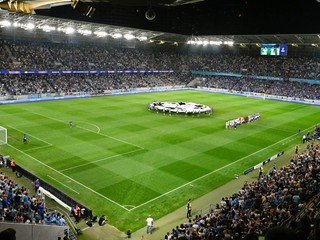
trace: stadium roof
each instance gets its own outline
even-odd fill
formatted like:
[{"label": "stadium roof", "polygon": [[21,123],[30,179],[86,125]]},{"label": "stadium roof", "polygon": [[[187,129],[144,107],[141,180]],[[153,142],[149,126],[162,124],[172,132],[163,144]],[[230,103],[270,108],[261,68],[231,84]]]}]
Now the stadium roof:
[{"label": "stadium roof", "polygon": [[[200,35],[246,35],[281,34],[316,34],[320,33],[319,15],[320,9],[320,0],[269,0],[265,2],[254,0],[0,0],[0,8],[18,12],[22,12],[35,13],[39,15],[99,23],[118,26],[135,28],[168,33],[199,36]],[[146,14],[151,8],[154,12],[154,19],[151,14]]]},{"label": "stadium roof", "polygon": [[206,44],[222,42],[233,42],[234,45],[253,45],[265,43],[284,43],[291,44],[295,46],[303,45],[314,46],[320,46],[320,34],[276,34],[254,35],[210,35],[196,36],[170,33],[155,31],[140,29],[88,22],[59,18],[49,17],[38,15],[21,14],[4,11],[0,11],[0,29],[11,28],[19,29],[23,31],[38,31],[76,34],[80,37],[98,37],[125,38],[129,40],[133,38],[140,41],[153,41],[156,43],[183,44],[191,41],[202,44]]}]

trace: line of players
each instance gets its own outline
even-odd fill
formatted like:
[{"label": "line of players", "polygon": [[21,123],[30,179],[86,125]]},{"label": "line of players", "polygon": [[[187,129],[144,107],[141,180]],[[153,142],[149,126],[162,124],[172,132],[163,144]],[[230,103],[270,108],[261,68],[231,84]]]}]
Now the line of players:
[{"label": "line of players", "polygon": [[226,122],[226,128],[235,128],[239,125],[246,123],[250,123],[250,122],[258,120],[260,117],[260,113],[256,113],[249,115],[250,116],[235,118],[237,119],[230,120]]}]

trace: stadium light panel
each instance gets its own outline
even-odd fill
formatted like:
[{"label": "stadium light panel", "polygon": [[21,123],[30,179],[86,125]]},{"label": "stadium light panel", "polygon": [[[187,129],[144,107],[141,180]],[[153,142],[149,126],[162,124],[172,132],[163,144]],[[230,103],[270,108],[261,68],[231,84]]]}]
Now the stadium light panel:
[{"label": "stadium light panel", "polygon": [[95,31],[94,34],[98,37],[104,37],[108,35],[105,31]]},{"label": "stadium light panel", "polygon": [[111,36],[116,39],[123,37],[122,36],[122,34],[118,33],[114,33],[116,34],[112,34]]},{"label": "stadium light panel", "polygon": [[78,33],[85,36],[90,35],[93,33],[91,32],[93,31],[84,29],[80,29],[76,31],[78,32]]},{"label": "stadium light panel", "polygon": [[8,20],[4,20],[0,22],[0,26],[3,27],[7,27],[11,26],[11,22],[8,21]]},{"label": "stadium light panel", "polygon": [[39,28],[46,32],[55,31],[56,29],[57,28],[47,25],[42,25],[44,26],[40,26]]},{"label": "stadium light panel", "polygon": [[234,44],[234,42],[232,41],[224,41],[223,44],[231,46],[235,45]]},{"label": "stadium light panel", "polygon": [[131,34],[125,34],[124,37],[125,39],[130,40],[134,39],[136,37]]},{"label": "stadium light panel", "polygon": [[209,41],[210,45],[218,45],[218,46],[222,44],[222,41],[210,41],[210,43]]},{"label": "stadium light panel", "polygon": [[68,34],[73,34],[75,31],[76,30],[71,27],[67,27],[65,30],[65,33]]},{"label": "stadium light panel", "polygon": [[32,23],[28,23],[25,25],[26,29],[31,30],[35,28],[35,25]]},{"label": "stadium light panel", "polygon": [[141,36],[137,38],[139,41],[146,41],[147,39],[147,37],[145,36]]}]

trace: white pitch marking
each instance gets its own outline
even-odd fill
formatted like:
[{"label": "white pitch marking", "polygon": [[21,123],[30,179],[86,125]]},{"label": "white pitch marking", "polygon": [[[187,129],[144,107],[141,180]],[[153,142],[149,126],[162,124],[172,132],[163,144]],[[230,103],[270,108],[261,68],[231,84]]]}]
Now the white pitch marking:
[{"label": "white pitch marking", "polygon": [[[87,122],[81,121],[76,121],[78,122],[82,122],[95,127],[98,129],[97,133],[100,133],[101,129],[95,124],[92,124]],[[79,127],[79,126],[78,125],[78,127]]]},{"label": "white pitch marking", "polygon": [[[142,147],[129,142],[110,136],[105,134],[99,133],[96,132],[86,128],[80,126],[76,126],[79,128],[87,131],[92,132],[96,134],[98,134],[105,137],[118,141],[129,145],[134,146],[141,149],[145,149]],[[52,120],[60,122],[65,123],[65,121],[62,121],[62,120],[50,117],[34,112],[32,113],[35,114]]]},{"label": "white pitch marking", "polygon": [[119,154],[103,158],[98,160],[83,164],[77,165],[73,167],[68,168],[60,170],[62,172],[73,169],[88,165],[103,161],[109,159],[118,157],[122,156],[135,152],[143,150],[144,149],[138,149],[136,150],[131,151],[121,154]]},{"label": "white pitch marking", "polygon": [[59,181],[53,177],[49,175],[47,175],[48,177],[62,185],[69,189],[78,194],[80,194],[80,193],[74,190],[68,186],[63,183]]},{"label": "white pitch marking", "polygon": [[39,140],[40,141],[45,143],[50,146],[52,146],[54,145],[50,143],[37,137],[35,137],[35,136],[25,132],[16,128],[12,126],[9,125],[7,126],[18,131],[22,133],[26,133],[27,135]]},{"label": "white pitch marking", "polygon": [[[282,141],[286,141],[291,138],[298,134],[299,133],[296,133],[286,138],[268,146],[253,153],[249,154],[249,155],[230,163],[220,168],[210,172],[206,174],[191,181],[180,186],[169,191],[158,196],[135,207],[127,211],[131,211],[135,209],[145,205],[156,200],[173,192],[182,188],[195,182],[212,174],[230,166],[243,160],[247,158],[265,150],[275,145],[279,145]],[[309,129],[314,128],[316,125],[313,126],[304,130],[305,131]]]},{"label": "white pitch marking", "polygon": [[30,151],[37,150],[49,147],[54,146],[52,145],[47,145],[45,146],[37,147],[24,150],[24,152],[29,152]]},{"label": "white pitch marking", "polygon": [[125,207],[123,206],[109,198],[108,198],[105,196],[92,189],[85,185],[64,174],[48,165],[44,163],[32,156],[11,145],[9,144],[6,145],[9,146],[19,152],[25,155],[42,165],[52,170],[53,171],[58,173],[68,179],[76,183],[92,192],[101,197],[109,201],[123,209],[127,211],[130,211]]}]

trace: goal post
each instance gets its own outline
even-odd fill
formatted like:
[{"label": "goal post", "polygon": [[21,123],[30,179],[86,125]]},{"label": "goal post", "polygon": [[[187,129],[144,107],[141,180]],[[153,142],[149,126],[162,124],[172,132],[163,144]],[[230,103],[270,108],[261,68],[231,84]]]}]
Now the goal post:
[{"label": "goal post", "polygon": [[1,126],[0,127],[0,145],[8,144],[7,143],[7,129]]}]

